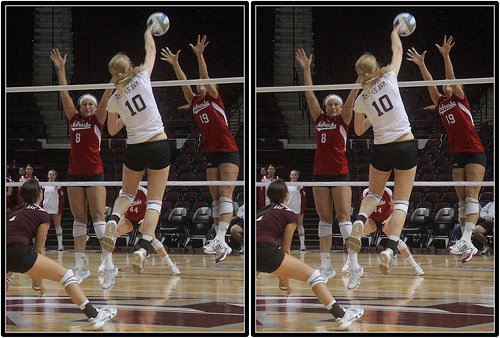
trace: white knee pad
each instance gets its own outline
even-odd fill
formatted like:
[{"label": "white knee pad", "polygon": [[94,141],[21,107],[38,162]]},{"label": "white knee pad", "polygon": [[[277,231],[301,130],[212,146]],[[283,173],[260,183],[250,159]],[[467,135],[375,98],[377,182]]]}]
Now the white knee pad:
[{"label": "white knee pad", "polygon": [[102,221],[95,221],[97,222],[93,222],[93,224],[94,230],[98,239],[100,239],[104,236],[105,230],[106,222]]},{"label": "white knee pad", "polygon": [[219,206],[219,202],[218,200],[214,200],[212,203],[212,217],[215,218],[219,218],[220,216]]},{"label": "white knee pad", "polygon": [[318,235],[319,237],[323,237],[332,235],[332,224],[327,223],[322,221],[319,221],[318,230]]},{"label": "white knee pad", "polygon": [[365,197],[366,198],[371,198],[375,200],[377,206],[379,204],[382,198],[382,196],[369,191]]},{"label": "white knee pad", "polygon": [[147,206],[146,210],[154,210],[158,212],[159,214],[161,213],[162,201],[160,200],[148,200],[147,202]]},{"label": "white knee pad", "polygon": [[462,218],[466,218],[466,202],[464,201],[459,201],[458,214],[459,219]]},{"label": "white knee pad", "polygon": [[326,284],[324,279],[319,270],[317,268],[311,275],[307,281],[311,288],[320,283]]},{"label": "white knee pad", "polygon": [[221,196],[219,199],[219,209],[220,215],[227,214],[232,214],[234,209],[233,208],[233,201],[230,199],[226,197]]},{"label": "white knee pad", "polygon": [[60,282],[65,289],[68,285],[75,283],[79,284],[78,280],[75,276],[73,270],[69,269],[61,279]]},{"label": "white knee pad", "polygon": [[406,214],[408,211],[409,201],[403,200],[395,200],[394,203],[393,210],[400,210],[405,212]]},{"label": "white knee pad", "polygon": [[400,252],[403,250],[407,249],[407,245],[401,240],[398,241],[398,245],[397,247]]},{"label": "white knee pad", "polygon": [[351,236],[352,230],[352,222],[350,221],[342,221],[344,222],[339,222],[339,228],[341,233],[344,240]]},{"label": "white knee pad", "polygon": [[480,211],[480,205],[478,200],[474,198],[468,197],[466,197],[465,202],[466,205],[465,208],[466,213],[467,217],[469,215],[478,214]]},{"label": "white knee pad", "polygon": [[301,236],[305,235],[305,231],[304,226],[299,226],[297,227],[298,235]]},{"label": "white knee pad", "polygon": [[83,223],[76,221],[74,221],[73,224],[73,237],[75,238],[86,235],[87,233],[87,225]]},{"label": "white knee pad", "polygon": [[163,244],[157,239],[154,239],[151,243],[152,247],[156,250],[154,251],[158,251],[164,248]]},{"label": "white knee pad", "polygon": [[123,197],[127,199],[131,205],[134,200],[135,198],[135,196],[128,193],[124,191],[122,190],[124,189],[120,189],[119,193],[119,197]]}]

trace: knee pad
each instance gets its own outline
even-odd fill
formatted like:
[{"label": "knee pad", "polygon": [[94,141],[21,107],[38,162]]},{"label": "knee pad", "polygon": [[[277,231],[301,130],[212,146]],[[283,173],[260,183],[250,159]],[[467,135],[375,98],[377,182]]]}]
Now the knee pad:
[{"label": "knee pad", "polygon": [[297,229],[299,236],[301,236],[305,235],[305,231],[304,226],[298,226]]},{"label": "knee pad", "polygon": [[212,217],[214,218],[218,218],[220,217],[219,202],[218,200],[214,200],[212,203]]},{"label": "knee pad", "polygon": [[164,248],[163,244],[157,239],[153,239],[155,240],[151,241],[151,246],[156,250],[154,251],[159,251]]},{"label": "knee pad", "polygon": [[319,270],[317,268],[311,275],[307,281],[311,288],[320,283],[326,284],[324,279]]},{"label": "knee pad", "polygon": [[467,217],[469,215],[478,214],[480,211],[480,205],[478,200],[474,198],[468,197],[466,197],[465,202],[466,205],[465,208],[466,213]]},{"label": "knee pad", "polygon": [[96,221],[98,222],[93,222],[93,225],[97,238],[100,239],[104,236],[105,230],[106,222],[102,221]]},{"label": "knee pad", "polygon": [[397,247],[400,252],[403,250],[404,250],[408,248],[406,244],[401,240],[399,240],[398,243]]},{"label": "knee pad", "polygon": [[466,218],[466,202],[464,201],[459,201],[458,213],[459,219],[462,218]]},{"label": "knee pad", "polygon": [[87,233],[87,225],[77,221],[74,221],[73,224],[73,237],[75,238],[86,235]]},{"label": "knee pad", "polygon": [[61,279],[60,282],[65,289],[68,285],[75,283],[79,284],[78,280],[71,269],[69,269]]},{"label": "knee pad", "polygon": [[119,197],[122,197],[128,200],[131,205],[134,200],[135,198],[135,196],[128,193],[124,191],[122,190],[124,189],[120,189],[119,193]]},{"label": "knee pad", "polygon": [[405,212],[406,214],[408,211],[409,201],[403,200],[395,200],[394,203],[393,210],[400,210]]},{"label": "knee pad", "polygon": [[148,200],[146,210],[152,210],[156,211],[160,214],[161,213],[162,201],[160,200]]},{"label": "knee pad", "polygon": [[352,222],[348,221],[342,221],[344,222],[339,222],[339,228],[341,233],[344,240],[351,236],[352,230]]},{"label": "knee pad", "polygon": [[379,204],[382,198],[382,196],[369,191],[365,197],[366,198],[371,198],[375,200],[377,206]]},{"label": "knee pad", "polygon": [[219,211],[220,215],[225,214],[232,214],[233,212],[233,201],[230,199],[226,197],[221,196],[219,199]]},{"label": "knee pad", "polygon": [[318,231],[318,235],[319,237],[323,237],[332,235],[332,224],[327,223],[322,221],[319,221]]}]

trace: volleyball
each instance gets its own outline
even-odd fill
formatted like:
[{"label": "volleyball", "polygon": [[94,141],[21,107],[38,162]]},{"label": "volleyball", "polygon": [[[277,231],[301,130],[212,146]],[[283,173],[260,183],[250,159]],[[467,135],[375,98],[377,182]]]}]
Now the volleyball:
[{"label": "volleyball", "polygon": [[170,25],[169,19],[166,14],[159,12],[150,15],[147,21],[147,25],[148,27],[152,25],[153,26],[152,33],[155,36],[161,36],[165,34],[168,30]]},{"label": "volleyball", "polygon": [[410,35],[415,31],[416,25],[416,20],[413,15],[412,15],[408,13],[399,13],[395,18],[393,22],[393,28],[400,24],[399,35],[405,37],[406,37]]}]

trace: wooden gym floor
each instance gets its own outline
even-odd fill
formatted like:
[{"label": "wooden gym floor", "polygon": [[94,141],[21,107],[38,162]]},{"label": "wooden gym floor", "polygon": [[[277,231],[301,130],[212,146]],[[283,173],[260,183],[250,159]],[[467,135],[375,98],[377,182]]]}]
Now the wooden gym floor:
[{"label": "wooden gym floor", "polygon": [[[244,255],[229,255],[225,261],[216,264],[213,256],[201,254],[171,254],[172,261],[176,262],[182,273],[173,278],[168,267],[163,266],[157,255],[151,255],[142,276],[136,275],[131,269],[132,253],[117,253],[113,254],[115,264],[119,269],[115,286],[110,290],[105,291],[101,289],[97,271],[100,261],[100,253],[95,251],[88,253],[91,276],[84,280],[81,285],[89,300],[98,307],[108,304],[116,306],[118,312],[112,321],[105,324],[104,331],[115,332],[171,332],[194,333],[217,332],[240,333],[245,331],[245,290]],[[6,295],[5,310],[5,329],[7,333],[48,332],[84,332],[90,330],[90,325],[84,315],[71,301],[59,283],[45,281],[47,292],[43,298],[39,298],[31,288],[31,278],[16,273],[13,284]],[[48,256],[68,267],[74,266],[74,251],[56,252],[46,252]]]},{"label": "wooden gym floor", "polygon": [[[342,276],[341,269],[347,256],[345,252],[332,252],[332,259],[337,275],[326,284],[340,305],[356,304],[362,306],[366,312],[360,319],[347,329],[352,332],[443,333],[490,333],[495,331],[495,256],[474,256],[471,261],[461,264],[460,256],[448,255],[414,255],[416,261],[420,263],[426,273],[421,277],[417,277],[408,262],[399,254],[396,263],[389,275],[383,275],[378,268],[378,253],[359,253],[359,262],[365,270],[360,287],[354,291],[346,291],[348,277]],[[285,297],[278,287],[278,278],[268,274],[261,274],[256,281],[255,328],[256,333],[296,332],[300,333],[336,331],[336,324],[331,315],[317,300],[307,284],[297,281],[291,281],[293,291],[291,297]],[[320,265],[319,251],[292,251],[292,254],[300,258],[313,267]]]}]

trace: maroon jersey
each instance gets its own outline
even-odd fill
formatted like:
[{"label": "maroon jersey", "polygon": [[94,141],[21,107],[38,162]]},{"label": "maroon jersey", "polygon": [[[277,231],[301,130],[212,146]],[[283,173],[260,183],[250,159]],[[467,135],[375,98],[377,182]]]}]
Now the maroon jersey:
[{"label": "maroon jersey", "polygon": [[83,175],[90,176],[103,173],[102,161],[100,155],[100,149],[101,137],[103,129],[103,125],[99,123],[96,116],[94,115],[87,119],[82,118],[80,114],[76,113],[70,121],[70,133],[71,147],[68,174],[73,175]]},{"label": "maroon jersey", "polygon": [[277,240],[281,238],[283,234],[287,224],[297,222],[297,215],[290,209],[282,204],[276,205],[276,206],[266,214],[258,218],[256,222],[257,240],[257,244],[266,244],[275,245],[277,244]]},{"label": "maroon jersey", "polygon": [[[381,200],[372,213],[369,217],[372,220],[377,223],[381,223],[387,219],[391,215],[393,210],[391,205],[392,197],[392,191],[388,188],[386,186],[383,194]],[[362,192],[361,201],[365,198],[369,190],[367,188]]]},{"label": "maroon jersey", "polygon": [[477,153],[484,152],[483,146],[475,128],[470,106],[465,96],[462,100],[454,94],[452,94],[451,98],[441,95],[438,101],[438,112],[442,123],[447,131],[451,153]]},{"label": "maroon jersey", "polygon": [[138,222],[144,219],[147,203],[147,190],[140,185],[134,200],[129,208],[123,217],[127,218],[132,222]]},{"label": "maroon jersey", "polygon": [[316,121],[316,142],[317,148],[315,154],[314,175],[320,175],[335,176],[349,173],[349,169],[346,154],[346,145],[348,129],[348,125],[344,121],[341,115],[338,115],[330,119],[322,112]]},{"label": "maroon jersey", "polygon": [[14,244],[21,244],[27,246],[32,246],[33,240],[36,236],[39,226],[44,223],[50,223],[50,215],[43,209],[37,205],[28,205],[23,211],[9,219],[7,223],[6,235],[7,239],[7,245]]},{"label": "maroon jersey", "polygon": [[227,117],[224,109],[224,105],[220,97],[216,98],[211,97],[209,94],[205,94],[205,99],[197,95],[194,96],[190,107],[193,111],[194,119],[202,136],[203,148],[206,153],[219,152],[239,152],[233,136],[229,130]]}]

